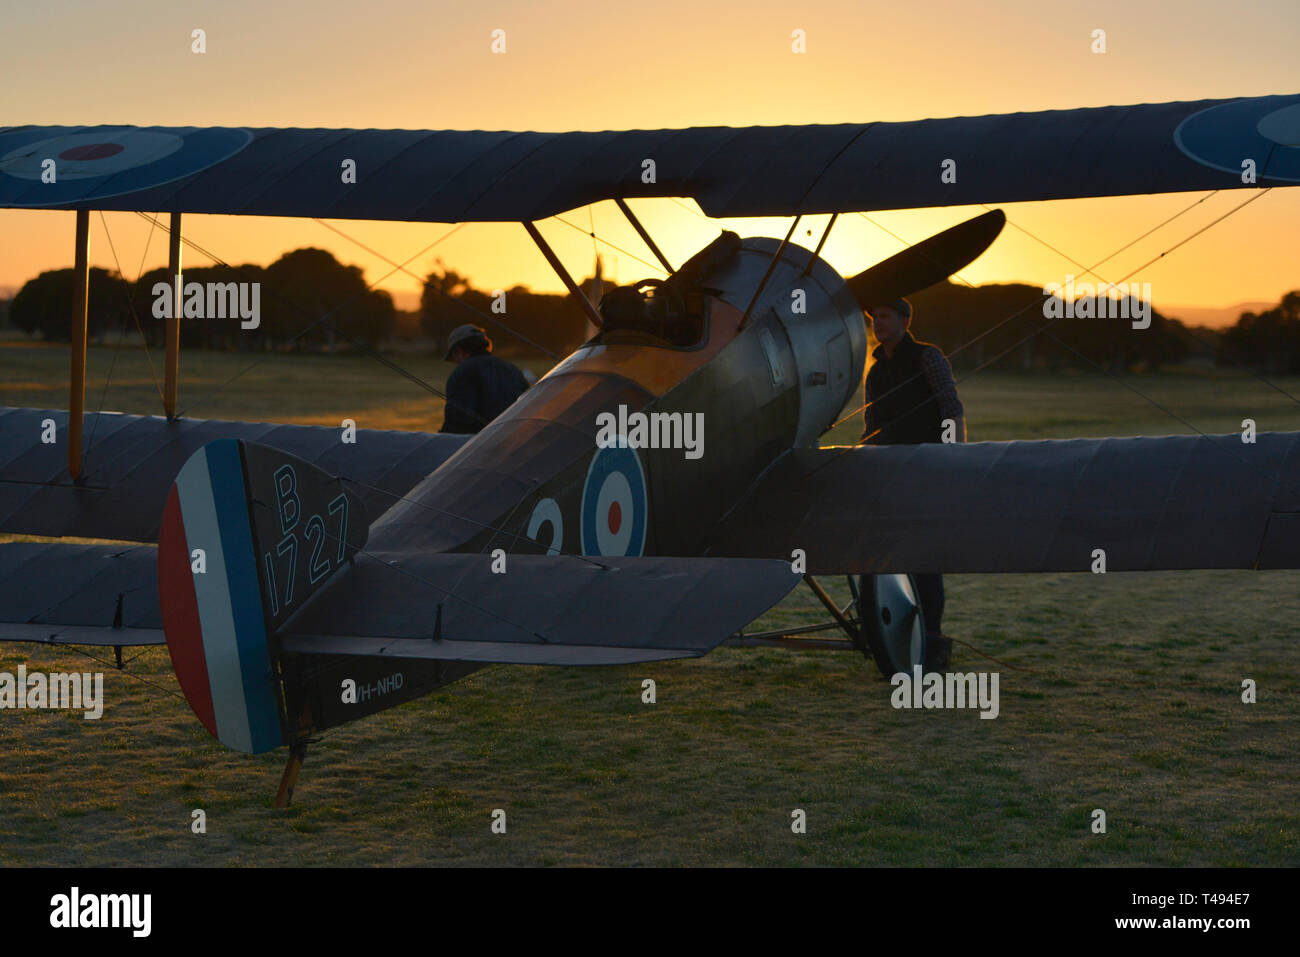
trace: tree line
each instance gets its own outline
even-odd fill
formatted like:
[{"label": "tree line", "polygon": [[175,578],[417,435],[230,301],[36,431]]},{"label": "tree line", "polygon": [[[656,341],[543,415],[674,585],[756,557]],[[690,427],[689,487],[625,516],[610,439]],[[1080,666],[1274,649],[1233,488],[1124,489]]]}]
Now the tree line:
[{"label": "tree line", "polygon": [[1065,312],[1063,303],[1051,303],[1041,287],[1021,283],[968,286],[945,281],[909,297],[914,309],[912,331],[916,338],[935,343],[947,354],[954,368],[971,369],[985,366],[1007,370],[1099,366],[1113,372],[1154,369],[1210,354],[1213,347],[1198,346],[1192,332],[1181,322],[1150,308],[1148,327],[1134,328],[1135,319],[1149,304],[1130,297],[1125,309],[1118,309],[1118,298],[1106,307],[1107,317],[1052,318]]},{"label": "tree line", "polygon": [[1249,366],[1268,372],[1288,374],[1300,374],[1300,289],[1286,294],[1277,306],[1261,313],[1245,312],[1234,326],[1224,332],[1222,339],[1222,350],[1225,361],[1235,364]]},{"label": "tree line", "polygon": [[[285,349],[320,350],[351,343],[376,348],[393,330],[396,312],[390,293],[367,289],[360,267],[343,265],[325,250],[308,248],[292,251],[266,267],[250,264],[235,266],[188,267],[183,270],[184,287],[259,283],[257,326],[245,329],[238,318],[181,318],[180,340],[183,347],[246,350]],[[133,285],[116,272],[93,267],[88,274],[87,332],[92,339],[111,333],[138,331],[151,346],[164,342],[166,306],[159,308],[159,287],[173,285],[165,267],[147,271]],[[10,321],[19,328],[51,341],[68,341],[75,304],[74,270],[64,269],[45,272],[23,285],[10,305]]]},{"label": "tree line", "polygon": [[[1097,366],[1113,372],[1154,369],[1192,359],[1213,360],[1217,365],[1250,367],[1271,374],[1300,374],[1300,291],[1288,292],[1277,306],[1259,314],[1244,312],[1233,326],[1223,329],[1192,328],[1151,308],[1149,328],[1135,330],[1131,317],[1047,319],[1043,289],[1026,284],[992,284],[973,288],[945,281],[910,297],[914,307],[913,334],[941,346],[956,368],[971,369],[987,365],[1005,370]],[[1137,315],[1137,303],[1131,301],[1127,316]]]},{"label": "tree line", "polygon": [[[326,250],[306,247],[286,254],[269,265],[186,267],[183,272],[183,286],[259,282],[259,318],[254,328],[245,328],[237,318],[181,317],[179,338],[183,347],[242,350],[344,351],[360,348],[377,349],[395,335],[417,333],[434,340],[433,348],[440,352],[453,328],[471,321],[487,329],[500,353],[519,356],[566,355],[587,338],[586,317],[567,296],[535,292],[523,286],[489,292],[476,289],[462,276],[439,263],[425,278],[419,313],[404,325],[388,291],[367,289],[360,266],[342,264]],[[151,347],[164,343],[167,306],[159,304],[160,288],[170,282],[166,268],[147,271],[133,285],[115,271],[95,267],[89,270],[87,316],[88,337],[101,340],[107,335],[137,331]],[[50,341],[70,341],[70,318],[76,307],[73,269],[47,271],[28,281],[6,305],[9,324]],[[160,295],[170,300],[171,290]]]},{"label": "tree line", "polygon": [[[452,329],[469,321],[486,328],[499,353],[519,357],[564,356],[584,341],[590,332],[585,315],[567,295],[534,292],[524,286],[488,291],[475,288],[469,279],[439,262],[425,277],[418,314],[399,315],[389,292],[368,289],[360,267],[341,263],[325,249],[305,248],[289,252],[266,267],[253,265],[186,268],[184,283],[260,283],[260,315],[256,328],[242,328],[239,319],[183,318],[180,325],[183,347],[246,350],[331,351],[378,347],[422,334],[439,353]],[[942,348],[957,369],[993,366],[1009,370],[1098,366],[1114,372],[1159,368],[1194,358],[1212,358],[1220,364],[1246,366],[1277,374],[1300,374],[1300,290],[1288,293],[1276,307],[1257,314],[1247,311],[1227,330],[1192,329],[1151,309],[1149,328],[1135,329],[1128,317],[1047,319],[1042,288],[1026,284],[996,284],[974,287],[942,282],[910,297],[914,307],[913,334]],[[149,270],[133,286],[115,272],[93,267],[89,277],[88,332],[92,338],[136,329],[152,347],[164,342],[164,320],[157,316],[155,286],[169,282],[166,269]],[[72,269],[48,271],[27,282],[7,305],[8,323],[51,341],[67,341],[75,297]],[[599,263],[595,275],[581,285],[590,296],[602,289]],[[1135,300],[1128,316],[1139,314]]]}]

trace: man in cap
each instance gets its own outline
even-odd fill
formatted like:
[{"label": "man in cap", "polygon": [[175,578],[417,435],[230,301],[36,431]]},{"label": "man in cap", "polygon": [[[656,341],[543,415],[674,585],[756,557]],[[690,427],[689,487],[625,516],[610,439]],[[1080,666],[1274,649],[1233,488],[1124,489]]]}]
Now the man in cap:
[{"label": "man in cap", "polygon": [[[872,353],[874,361],[866,378],[865,427],[861,442],[869,444],[914,444],[945,441],[966,442],[965,418],[949,362],[937,346],[914,339],[909,330],[913,310],[908,299],[898,298],[871,306],[867,312],[878,346]],[[940,631],[945,601],[942,574],[918,574],[914,576],[926,626],[926,671],[943,671],[947,667],[952,641]]]},{"label": "man in cap", "polygon": [[483,329],[471,323],[455,328],[449,337],[446,360],[457,364],[447,381],[444,423],[440,431],[447,433],[476,433],[512,404],[529,386],[520,368],[491,354],[492,344]]}]

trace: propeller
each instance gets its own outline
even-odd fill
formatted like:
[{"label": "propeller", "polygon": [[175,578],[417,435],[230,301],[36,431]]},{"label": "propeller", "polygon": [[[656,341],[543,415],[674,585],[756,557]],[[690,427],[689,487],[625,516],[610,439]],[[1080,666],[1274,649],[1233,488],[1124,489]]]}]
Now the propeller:
[{"label": "propeller", "polygon": [[892,300],[923,289],[947,278],[976,259],[992,244],[1005,224],[1006,218],[1002,210],[992,210],[941,232],[847,279],[847,284],[865,311],[872,305]]}]

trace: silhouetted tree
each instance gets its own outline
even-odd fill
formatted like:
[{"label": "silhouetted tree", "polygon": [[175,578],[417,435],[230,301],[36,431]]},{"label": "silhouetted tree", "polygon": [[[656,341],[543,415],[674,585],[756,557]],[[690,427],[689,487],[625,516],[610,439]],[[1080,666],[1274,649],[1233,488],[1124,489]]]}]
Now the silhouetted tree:
[{"label": "silhouetted tree", "polygon": [[[288,253],[266,268],[262,298],[263,320],[278,344],[290,342],[299,350],[323,343],[332,349],[342,340],[358,340],[374,347],[392,328],[395,313],[390,295],[369,293],[360,267],[342,265],[327,251],[315,248],[304,248]],[[302,331],[314,325],[310,333]]]},{"label": "silhouetted tree", "polygon": [[[1044,312],[1045,297],[1041,288],[1025,284],[993,284],[975,287],[942,282],[909,297],[915,309],[912,331],[917,338],[935,343],[948,354],[954,367],[969,369],[987,365],[1005,369],[1027,369],[1041,364],[1050,368],[1098,365],[1114,373],[1142,366],[1153,368],[1182,360],[1188,354],[1188,336],[1181,323],[1152,310],[1150,327],[1135,330],[1129,317],[1047,319]],[[1130,299],[1129,316],[1136,316],[1137,303]]]},{"label": "silhouetted tree", "polygon": [[1220,360],[1226,363],[1252,366],[1264,371],[1285,374],[1300,374],[1300,289],[1286,294],[1277,307],[1260,313],[1246,312],[1241,315],[1236,324],[1222,334]]},{"label": "silhouetted tree", "polygon": [[[75,271],[69,268],[44,272],[23,285],[12,301],[11,319],[17,327],[29,333],[38,332],[44,339],[52,341],[70,341],[70,332],[75,306]],[[109,331],[119,331],[131,325],[128,286],[116,272],[93,267],[89,271],[87,315],[88,337],[100,338]]]},{"label": "silhouetted tree", "polygon": [[[233,266],[215,265],[207,267],[190,267],[183,271],[183,283],[187,290],[193,282],[203,288],[205,315],[201,318],[180,314],[180,341],[183,348],[245,349],[264,349],[269,338],[265,328],[266,311],[264,297],[261,306],[261,322],[256,329],[241,328],[241,318],[235,314],[222,317],[206,314],[210,304],[207,292],[209,283],[222,285],[263,282],[265,270],[255,265]],[[135,287],[133,303],[150,344],[161,346],[165,341],[165,311],[160,303],[159,283],[172,283],[166,268],[159,268],[143,274]],[[188,294],[182,289],[181,306],[183,310]]]},{"label": "silhouetted tree", "polygon": [[[519,285],[504,291],[504,313],[493,313],[494,298],[490,292],[474,288],[464,276],[446,268],[439,259],[438,268],[426,277],[421,299],[421,325],[426,335],[433,336],[443,347],[450,332],[459,325],[473,323],[483,327],[493,341],[495,351],[506,355],[525,356],[566,355],[586,339],[587,323],[581,308],[566,295],[538,293]],[[535,348],[528,340],[542,348]]]}]

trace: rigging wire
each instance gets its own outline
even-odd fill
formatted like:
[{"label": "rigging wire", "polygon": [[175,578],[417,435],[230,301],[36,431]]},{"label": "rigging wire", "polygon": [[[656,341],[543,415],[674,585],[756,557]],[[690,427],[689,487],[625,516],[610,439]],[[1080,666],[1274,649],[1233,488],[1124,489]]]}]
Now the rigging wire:
[{"label": "rigging wire", "polygon": [[[480,318],[502,329],[507,333],[557,360],[561,358],[558,354],[512,329],[507,324],[467,303],[459,298],[427,284],[424,278],[404,267],[416,257],[412,257],[401,264],[397,264],[382,254],[334,226],[316,217],[314,221],[365,250],[395,268],[380,280],[399,270],[422,283],[427,288],[458,306],[469,311]],[[466,224],[460,223],[452,233]],[[448,233],[444,239],[452,234]]]},{"label": "rigging wire", "polygon": [[[129,677],[157,690],[170,695],[188,703],[188,699],[181,693],[151,681],[136,673],[128,671],[123,667],[119,668],[115,662],[97,656],[85,651],[77,645],[60,641],[44,642],[51,647],[66,649],[107,666],[112,670]],[[135,661],[145,653],[140,654],[133,657],[129,661]],[[159,647],[155,645],[147,648],[151,649]]]},{"label": "rigging wire", "polygon": [[[405,501],[420,507],[435,511],[439,511],[462,520],[485,527],[498,534],[509,537],[517,541],[519,537],[517,533],[511,533],[500,527],[484,524],[446,510],[441,510],[418,501],[401,496],[397,496],[383,489],[352,479],[347,479],[357,484],[367,487],[400,501]],[[434,387],[373,350],[370,350],[378,360],[417,384],[422,386],[442,398],[446,401],[446,397]],[[394,264],[394,269],[378,279],[367,288],[367,292],[392,273],[404,267],[408,263],[421,256],[459,230],[465,224],[458,224],[452,230],[409,258],[402,264]],[[264,356],[255,360],[239,372],[209,392],[199,400],[201,401],[219,393],[241,376],[266,360],[270,356]],[[318,326],[323,324],[334,329],[328,322],[328,317],[359,296],[354,296],[336,308],[332,312],[312,323],[286,341],[291,343]],[[182,241],[212,261],[238,271],[238,267],[231,266],[220,257],[201,246],[192,240],[182,237]],[[155,219],[142,212],[137,214],[151,223],[151,227],[155,227],[169,233],[169,228],[164,226]],[[610,567],[582,556],[572,555],[606,570]],[[337,334],[359,346],[366,348],[365,344],[352,339],[335,328]],[[368,249],[362,244],[338,230],[339,234]],[[380,258],[392,263],[376,251],[369,250]],[[301,311],[301,307],[293,303],[288,303]],[[194,405],[190,405],[184,412],[188,412]],[[329,224],[321,223],[329,228]]]},{"label": "rigging wire", "polygon": [[[143,273],[143,267],[154,230],[151,226],[142,256],[136,279],[126,291],[128,306],[137,329],[140,334],[155,387],[161,402],[163,394],[148,345],[148,340],[145,334],[135,307],[135,293]],[[93,441],[100,419],[107,392],[111,382],[114,369],[123,342],[123,338],[119,329],[118,341],[113,353],[97,410],[95,420],[86,443],[84,458],[88,458],[89,453],[93,447]],[[125,279],[103,210],[99,214],[114,259],[118,274]]]},{"label": "rigging wire", "polygon": [[[1095,265],[1094,269],[1125,251],[1149,236],[1219,193],[1221,190],[1215,189],[1196,201],[1145,232]],[[1007,223],[1019,231],[1055,252],[1072,263],[1083,269],[1082,265],[1027,229],[1007,219]],[[985,209],[991,211],[992,207],[985,204],[980,205]]]},{"label": "rigging wire", "polygon": [[[1217,194],[1221,190],[1215,190],[1200,199],[1146,232],[1136,239],[1100,262],[1104,262],[1129,248],[1206,200]],[[1292,394],[1251,367],[1247,366],[1244,371],[1253,378],[1296,403],[1300,405],[1300,398]],[[1171,328],[1188,338],[1205,347],[1213,354],[1217,354],[1218,350],[1214,344],[1196,334],[1188,327],[1180,323]],[[1016,228],[1034,240],[1063,256],[1066,255],[1026,229],[1013,223]],[[1071,257],[1065,256],[1067,260],[1078,265]],[[1107,283],[1107,285],[1113,287],[1115,283]],[[1263,192],[1266,192],[1273,187],[1268,187]]]},{"label": "rigging wire", "polygon": [[[1116,283],[1106,283],[1112,287],[1126,281],[1130,277],[1191,240],[1269,192],[1270,187],[1258,192],[1226,213],[1192,233],[1147,262],[1131,271]],[[1039,301],[1029,303],[994,324],[951,352],[950,356],[960,353],[1000,328],[1047,300],[1047,295],[1043,294]],[[1010,346],[956,381],[963,382],[1017,348],[1032,337],[1062,321],[1063,316],[1052,320],[1018,340]],[[864,411],[872,403],[865,403],[835,422],[830,428],[834,428]],[[1085,269],[1084,275],[1093,274],[1092,269]],[[864,436],[861,441],[865,441],[872,436]],[[895,388],[901,388],[905,382]],[[1202,200],[1197,200],[1194,206]]]},{"label": "rigging wire", "polygon": [[[460,601],[510,626],[523,631],[545,642],[549,640],[543,635],[477,604],[462,596],[455,593],[454,588],[448,588],[426,580],[420,576],[382,558],[378,554],[361,549],[361,553],[380,563],[392,568],[430,587],[444,592],[450,597]],[[320,224],[346,238],[394,267],[391,271],[368,286],[367,292],[394,272],[401,270],[409,273],[410,271],[405,268],[406,264],[423,255],[439,243],[446,239],[465,224],[459,224],[452,230],[401,264],[394,263],[386,257],[345,233],[322,220],[316,219]],[[374,350],[370,350],[377,360],[414,382],[445,399],[443,395],[435,388],[418,377],[392,362]],[[214,262],[232,269],[237,269],[213,253],[191,240],[182,237],[182,241]],[[288,341],[292,342],[299,337],[317,326],[323,324],[333,329],[332,324],[328,323],[328,318],[342,308],[341,304],[330,313],[300,331]],[[209,396],[219,392],[245,373],[265,359],[254,360],[254,362],[230,379],[209,393]],[[401,496],[391,496],[398,500],[410,502],[416,506],[436,511],[442,511],[449,515],[455,515],[449,511],[437,509],[424,503]],[[497,533],[504,535],[512,535],[503,528],[482,523],[460,516],[454,516],[471,523],[482,525]],[[598,562],[593,561],[585,556],[572,555],[567,557],[576,557],[583,561],[607,570],[611,567]],[[141,213],[143,217],[147,219],[156,227],[167,230],[154,219]],[[346,480],[383,492],[385,490],[351,479]],[[339,335],[350,340],[357,345],[365,345],[352,339],[336,329]],[[511,517],[524,499],[520,499],[510,513]],[[461,581],[468,572],[468,568],[461,574]],[[461,303],[478,314],[478,310]],[[511,330],[507,326],[507,331],[518,336]],[[538,348],[550,352],[543,347],[534,345]],[[346,300],[345,305],[353,300]],[[337,540],[337,536],[328,536],[333,538]],[[454,297],[449,297],[458,302]],[[554,357],[554,353],[549,353]],[[385,492],[384,494],[393,495]]]},{"label": "rigging wire", "polygon": [[[135,289],[143,275],[143,269],[144,257],[142,256],[140,270],[135,281],[128,292],[128,304],[134,321],[141,337],[155,387],[161,401],[163,397],[163,391],[156,372],[148,346],[148,339],[145,334],[135,307],[134,295]],[[119,275],[123,275],[117,253],[102,210],[99,213]],[[152,227],[146,242],[145,254],[153,233]]]},{"label": "rigging wire", "polygon": [[[115,367],[124,339],[124,330],[119,327],[117,342],[113,350],[100,398],[96,408],[95,419],[85,445],[83,460],[87,459],[93,447],[93,443]],[[143,273],[143,266],[153,232],[152,226],[147,237],[136,279],[127,290],[128,302],[134,317],[134,295]],[[99,213],[106,237],[112,250],[118,274],[125,281],[108,226],[102,209]],[[156,372],[153,372],[151,356],[149,360],[156,388],[158,387]],[[163,392],[158,388],[160,400]],[[147,339],[145,343],[147,349]]]},{"label": "rigging wire", "polygon": [[697,209],[693,209],[677,198],[675,197],[668,197],[672,202],[703,221],[707,222],[711,227],[717,229],[721,232],[725,232],[725,228],[720,226],[716,221],[703,214]]},{"label": "rigging wire", "polygon": [[[652,269],[656,272],[668,275],[662,264],[652,263],[638,256],[608,240],[595,235],[594,229],[589,233],[593,241],[593,249],[597,242],[602,243],[620,253]],[[588,234],[588,230],[584,230],[579,226],[566,220],[558,215],[551,218],[583,234]]]},{"label": "rigging wire", "polygon": [[[1097,369],[1112,377],[1158,409],[1174,418],[1188,428],[1205,438],[1211,438],[1208,434],[1202,431],[1130,383],[1125,382],[1113,373],[1108,372],[1093,360],[1069,346],[1049,331],[1054,326],[1066,317],[1062,315],[1044,325],[1018,340],[1006,349],[999,353],[989,360],[955,381],[964,382],[1012,351],[1036,335],[1044,333],[1079,356],[1087,361]],[[1230,216],[1234,213],[1260,198],[1272,188],[1268,187],[1257,193],[1213,221],[1207,224],[1151,259],[1128,273],[1116,283],[1108,283],[1111,287],[1127,281],[1130,277],[1151,265],[1166,255]],[[1269,478],[1256,464],[1241,457],[1235,450],[1232,454],[1243,464],[1254,471],[1262,477]],[[1035,303],[1031,303],[998,324],[994,329],[1028,310]],[[860,442],[865,442],[882,430],[878,429],[864,437]],[[926,400],[909,409],[907,415],[931,400]],[[836,425],[853,416],[856,412],[841,419]],[[1212,443],[1212,447],[1224,451],[1218,443]],[[870,403],[866,403],[858,411],[864,410]],[[1104,277],[1096,276],[1104,282]],[[980,335],[987,334],[991,329]]]},{"label": "rigging wire", "polygon": [[[392,273],[390,272],[369,285],[360,293],[348,299],[287,339],[283,345],[292,343],[319,326],[323,326],[380,362],[431,393],[447,402],[447,397],[433,385],[384,356],[368,344],[349,336],[328,320],[347,305],[355,301]],[[179,415],[185,415],[201,402],[221,392],[243,375],[271,357],[267,354],[257,359],[188,406]],[[214,262],[238,272],[242,272],[242,267],[235,267],[191,240],[182,237],[182,241]],[[409,262],[421,256],[452,234],[453,230],[409,258]],[[307,311],[296,303],[277,297],[286,304],[301,312]],[[146,214],[140,213],[145,219],[151,219]],[[469,414],[474,415],[471,410],[464,410]],[[158,224],[163,229],[170,231]]]}]

